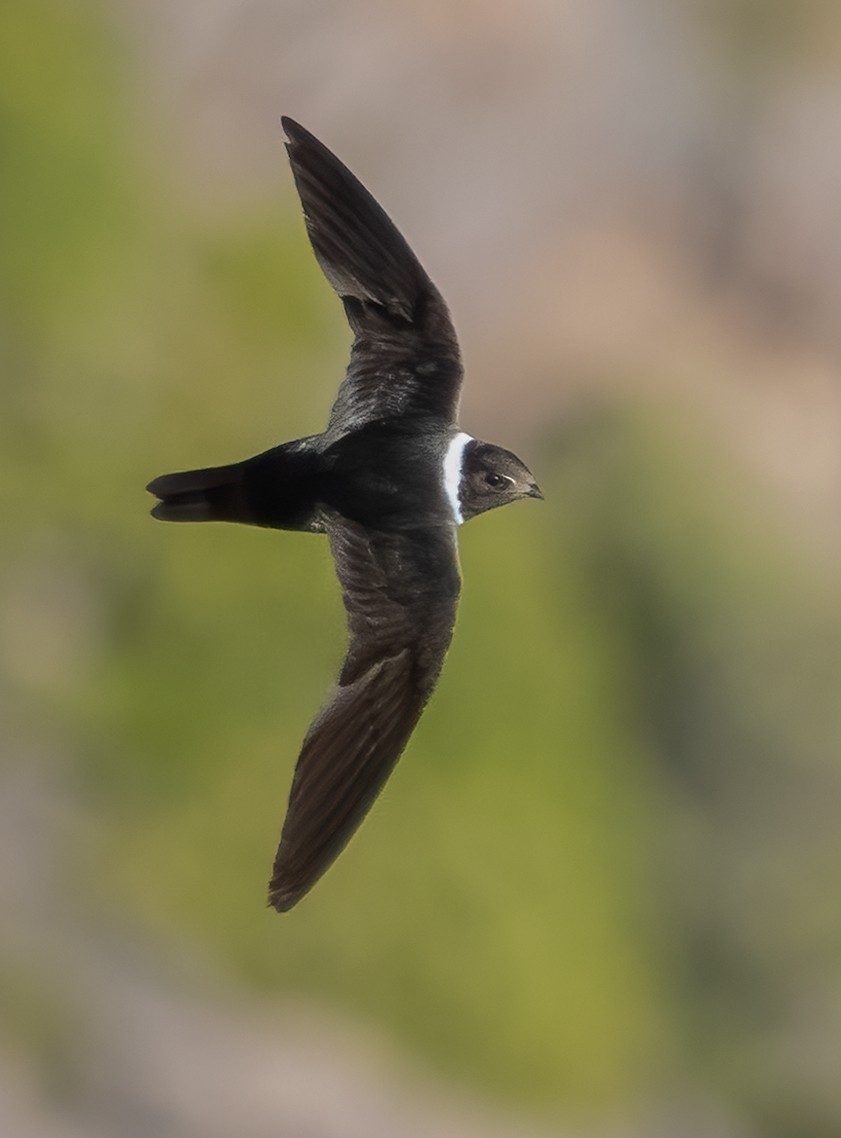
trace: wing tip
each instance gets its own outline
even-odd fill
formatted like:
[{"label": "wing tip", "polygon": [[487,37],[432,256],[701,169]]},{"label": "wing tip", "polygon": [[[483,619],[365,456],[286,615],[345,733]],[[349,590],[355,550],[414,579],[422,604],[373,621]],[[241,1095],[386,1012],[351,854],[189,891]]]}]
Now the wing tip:
[{"label": "wing tip", "polygon": [[286,144],[287,148],[303,144],[311,140],[314,140],[314,136],[299,123],[289,116],[282,115],[280,119],[281,126],[286,137]]},{"label": "wing tip", "polygon": [[269,885],[267,905],[279,913],[284,913],[290,911],[303,897],[309,891],[309,886],[293,888],[284,884],[275,875]]}]

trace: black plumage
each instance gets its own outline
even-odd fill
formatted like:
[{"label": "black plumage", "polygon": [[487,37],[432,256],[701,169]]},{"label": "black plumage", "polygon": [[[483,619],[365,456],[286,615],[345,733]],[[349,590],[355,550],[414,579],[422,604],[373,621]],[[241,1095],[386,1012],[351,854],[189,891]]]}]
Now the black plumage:
[{"label": "black plumage", "polygon": [[308,891],[339,854],[367,812],[398,759],[436,683],[452,634],[460,586],[455,526],[488,508],[540,493],[529,471],[513,453],[462,434],[456,423],[462,371],[457,341],[445,303],[398,230],[366,189],[326,147],[297,123],[284,117],[288,151],[312,246],[327,279],[341,298],[354,335],[350,361],[324,433],[290,442],[233,465],[161,476],[147,486],[160,500],[151,512],[159,519],[177,521],[219,520],[328,534],[347,613],[349,637],[348,653],[334,689],[307,732],[297,764],[269,892],[270,903],[281,912],[290,908]]}]

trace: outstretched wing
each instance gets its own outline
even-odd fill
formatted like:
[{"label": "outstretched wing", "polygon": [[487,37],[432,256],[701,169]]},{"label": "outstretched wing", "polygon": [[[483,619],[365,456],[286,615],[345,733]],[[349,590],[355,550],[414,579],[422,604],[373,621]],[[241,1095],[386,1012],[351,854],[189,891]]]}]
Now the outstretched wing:
[{"label": "outstretched wing", "polygon": [[320,141],[293,120],[281,119],[288,138],[287,148],[309,235],[317,259],[325,275],[342,300],[355,337],[348,370],[331,413],[326,436],[331,440],[368,422],[397,415],[430,415],[452,424],[456,419],[462,372],[457,340],[445,303],[400,232],[365,187]]},{"label": "outstretched wing", "polygon": [[451,638],[460,586],[454,527],[394,532],[373,531],[337,516],[328,523],[328,532],[347,611],[350,639],[347,656],[335,688],[308,731],[297,764],[269,893],[270,905],[285,912],[304,896],[340,853],[369,810],[401,754],[436,683]]}]

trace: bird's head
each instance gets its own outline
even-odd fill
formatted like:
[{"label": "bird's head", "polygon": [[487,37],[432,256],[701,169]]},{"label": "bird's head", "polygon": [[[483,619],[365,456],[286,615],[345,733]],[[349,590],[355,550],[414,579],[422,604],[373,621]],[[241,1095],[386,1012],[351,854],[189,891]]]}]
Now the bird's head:
[{"label": "bird's head", "polygon": [[459,492],[460,508],[465,521],[487,510],[527,497],[543,499],[542,494],[532,474],[521,460],[511,452],[495,445],[472,439],[465,448],[462,464]]}]

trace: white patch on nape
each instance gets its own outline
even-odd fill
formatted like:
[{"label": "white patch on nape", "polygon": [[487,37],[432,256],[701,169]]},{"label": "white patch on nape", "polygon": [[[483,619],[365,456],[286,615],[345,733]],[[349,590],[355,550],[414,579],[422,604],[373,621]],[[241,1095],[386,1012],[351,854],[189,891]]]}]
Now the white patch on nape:
[{"label": "white patch on nape", "polygon": [[464,519],[461,508],[459,492],[462,473],[464,451],[467,444],[472,441],[472,437],[463,432],[459,432],[451,440],[445,453],[443,465],[443,483],[445,492],[452,508],[454,521],[458,524],[462,524]]}]

